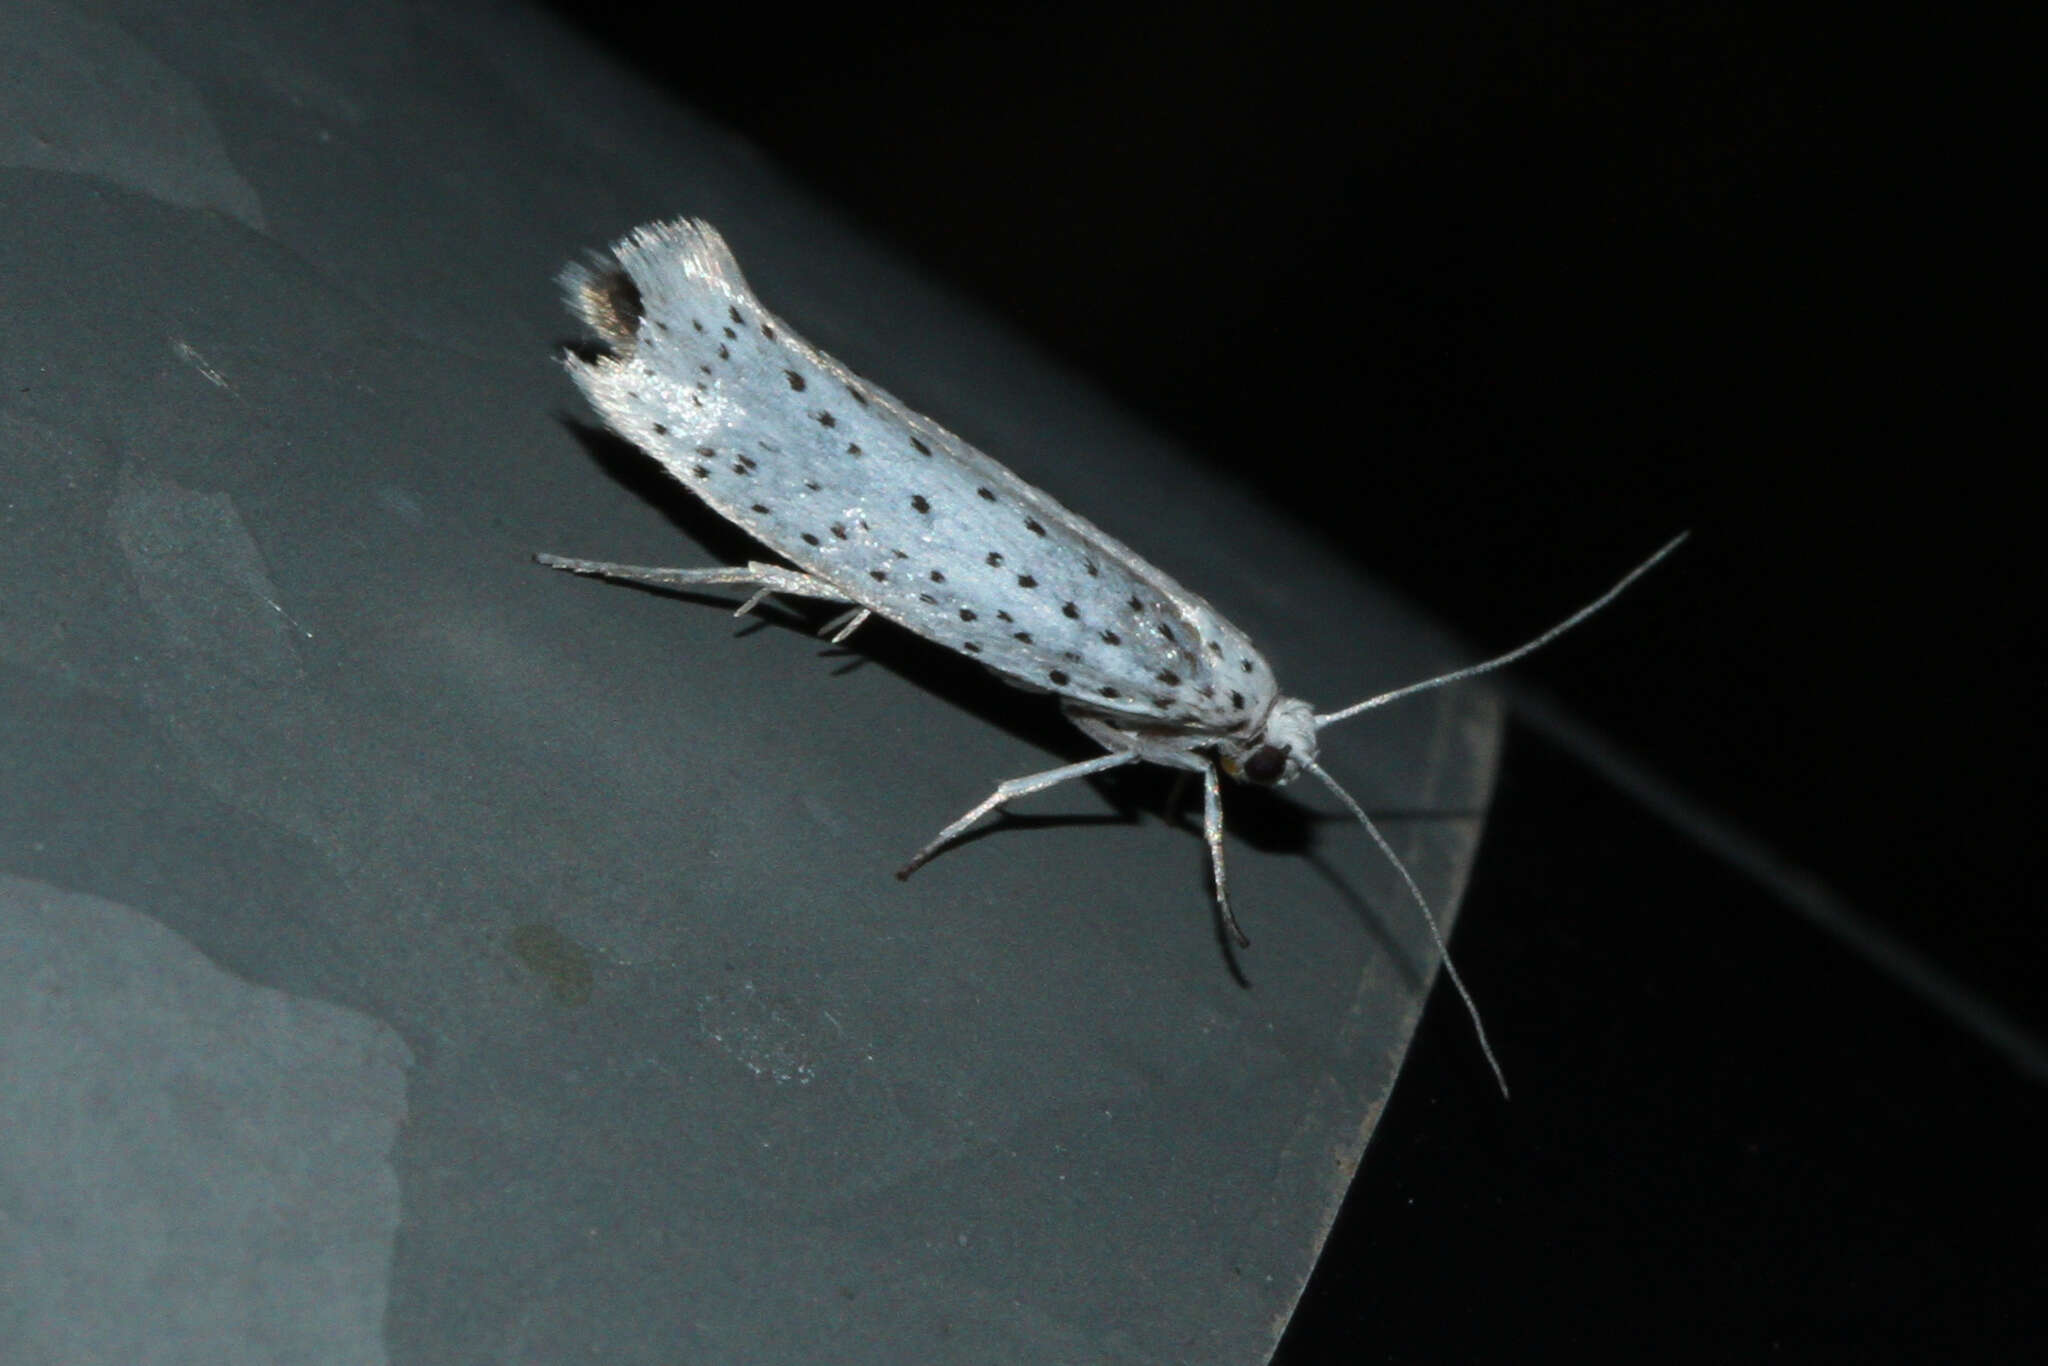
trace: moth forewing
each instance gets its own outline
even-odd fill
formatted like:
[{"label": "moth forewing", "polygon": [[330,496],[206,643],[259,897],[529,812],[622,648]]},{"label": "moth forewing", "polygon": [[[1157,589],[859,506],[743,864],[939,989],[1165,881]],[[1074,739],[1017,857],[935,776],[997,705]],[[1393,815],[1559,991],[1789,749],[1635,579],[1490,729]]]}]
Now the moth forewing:
[{"label": "moth forewing", "polygon": [[1270,668],[1207,604],[1104,533],[963,440],[811,346],[755,298],[714,229],[688,221],[640,229],[614,248],[612,267],[575,267],[565,277],[572,305],[613,349],[607,357],[566,359],[571,374],[609,424],[652,455],[706,503],[843,598],[1018,680],[1112,713],[1167,725],[1213,730],[1256,724],[1255,696],[1271,688]]}]

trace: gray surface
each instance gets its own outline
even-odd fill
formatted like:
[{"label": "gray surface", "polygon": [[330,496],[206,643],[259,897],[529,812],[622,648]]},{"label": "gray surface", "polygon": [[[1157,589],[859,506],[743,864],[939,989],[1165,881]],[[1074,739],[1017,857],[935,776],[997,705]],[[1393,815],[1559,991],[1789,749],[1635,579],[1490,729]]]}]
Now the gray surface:
[{"label": "gray surface", "polygon": [[0,1322],[11,1366],[172,1361],[382,1363],[387,1270],[400,1216],[399,1184],[388,1157],[405,1110],[406,1047],[391,1030],[351,1010],[250,985],[223,972],[160,924],[129,908],[3,875],[0,879],[0,1079],[6,1099],[0,1151],[7,1200],[0,1236]]},{"label": "gray surface", "polygon": [[[745,550],[624,451],[591,433],[551,352],[571,332],[550,280],[563,259],[650,217],[700,213],[726,230],[763,299],[821,343],[1153,557],[1256,636],[1291,691],[1333,705],[1443,665],[1444,644],[1147,434],[830,222],[760,163],[516,10],[23,5],[0,11],[0,461],[0,734],[6,1072],[0,1092],[0,1327],[9,1360],[71,1360],[28,1335],[163,1238],[218,1275],[198,1298],[149,1282],[100,1300],[108,1341],[149,1340],[159,1361],[1239,1361],[1261,1359],[1283,1325],[1405,1050],[1432,957],[1393,876],[1322,798],[1232,794],[1234,891],[1254,948],[1233,961],[1216,938],[1194,824],[1162,821],[1163,780],[1062,789],[899,885],[892,868],[998,779],[1086,753],[1049,707],[886,629],[837,654],[785,624],[741,629],[715,608],[543,572],[532,551],[705,564]],[[1447,911],[1470,863],[1499,732],[1492,708],[1466,693],[1423,698],[1326,735],[1325,762],[1360,793]],[[262,1186],[255,1168],[310,1129],[337,1145],[292,1178],[331,1236],[264,1241],[269,1223],[220,1216]],[[267,1306],[259,1264],[291,1279],[345,1266],[352,1299],[296,1314]],[[165,1194],[197,1162],[234,1170],[211,1204]],[[91,993],[90,1013],[37,1013],[51,981]],[[88,1198],[96,1217],[45,1237],[38,1212]],[[201,1105],[145,1107],[201,1075],[222,1077]]]}]

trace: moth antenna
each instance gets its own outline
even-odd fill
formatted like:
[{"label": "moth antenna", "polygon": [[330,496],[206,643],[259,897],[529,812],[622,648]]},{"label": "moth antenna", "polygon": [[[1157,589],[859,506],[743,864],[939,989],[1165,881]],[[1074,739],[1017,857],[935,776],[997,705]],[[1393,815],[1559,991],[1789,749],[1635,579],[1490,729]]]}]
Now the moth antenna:
[{"label": "moth antenna", "polygon": [[1601,596],[1531,640],[1500,656],[1421,681],[1409,684],[1361,701],[1335,712],[1315,716],[1317,730],[1416,693],[1444,686],[1500,668],[1540,648],[1606,607],[1633,583],[1672,553],[1689,537],[1690,532],[1682,532],[1633,569]]},{"label": "moth antenna", "polygon": [[1455,967],[1433,911],[1412,875],[1359,803],[1318,764],[1311,762],[1304,766],[1338,797],[1357,819],[1398,873],[1422,911],[1448,977],[1467,1009],[1480,1047],[1495,1077],[1504,1101],[1509,1098],[1508,1084],[1484,1028],[1476,1003]]}]

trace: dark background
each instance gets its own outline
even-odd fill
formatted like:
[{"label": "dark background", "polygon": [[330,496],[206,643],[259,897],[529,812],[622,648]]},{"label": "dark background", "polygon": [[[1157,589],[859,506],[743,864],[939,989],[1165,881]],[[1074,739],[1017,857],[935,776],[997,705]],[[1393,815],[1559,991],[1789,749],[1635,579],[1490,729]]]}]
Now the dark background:
[{"label": "dark background", "polygon": [[[818,11],[565,2],[558,8],[686,102],[728,124],[868,229],[1095,381],[1487,649],[1509,647],[1579,604],[1679,528],[1695,540],[1602,621],[1518,674],[1958,981],[1976,1002],[2044,1032],[2036,822],[2037,501],[2015,470],[2042,441],[2018,381],[2038,374],[2038,241],[2019,211],[2037,190],[2039,154],[2018,137],[2039,99],[2016,35],[1797,5],[1419,5],[1363,11],[1054,5]],[[1992,1360],[2038,1326],[2048,1230],[2033,1201],[2041,1089],[1707,851],[1669,831],[1547,741],[1516,731],[1459,946],[1520,1092],[1501,1108],[1455,1014],[1440,999],[1287,1347],[1291,1360],[1483,1357],[1504,1339],[1692,1347],[1702,1356],[1941,1350]],[[1529,887],[1565,888],[1528,915]],[[1084,508],[1113,531],[1135,517]]]}]

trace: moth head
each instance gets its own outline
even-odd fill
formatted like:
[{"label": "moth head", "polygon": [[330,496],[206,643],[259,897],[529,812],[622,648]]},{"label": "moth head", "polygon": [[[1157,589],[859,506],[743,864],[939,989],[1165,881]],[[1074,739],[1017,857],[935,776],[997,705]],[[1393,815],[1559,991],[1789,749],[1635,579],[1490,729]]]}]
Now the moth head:
[{"label": "moth head", "polygon": [[1237,743],[1223,757],[1226,770],[1231,776],[1266,787],[1292,782],[1317,755],[1316,724],[1311,706],[1298,698],[1280,698],[1269,711],[1263,724],[1248,738]]}]

